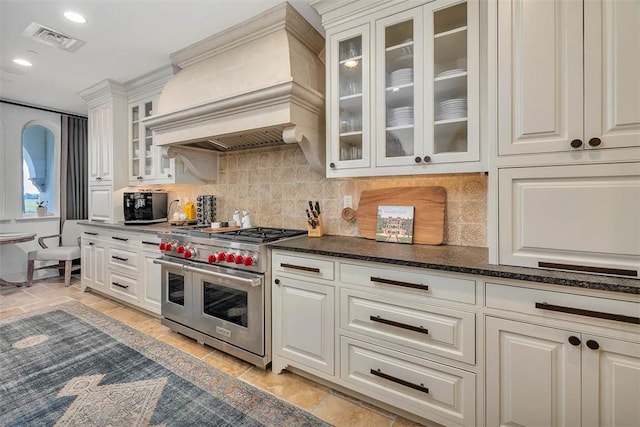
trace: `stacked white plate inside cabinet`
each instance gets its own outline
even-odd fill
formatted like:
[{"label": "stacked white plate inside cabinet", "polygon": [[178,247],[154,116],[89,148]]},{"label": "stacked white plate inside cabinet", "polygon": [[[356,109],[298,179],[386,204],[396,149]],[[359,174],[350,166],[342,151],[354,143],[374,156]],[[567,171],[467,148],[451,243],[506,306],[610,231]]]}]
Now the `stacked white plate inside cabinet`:
[{"label": "stacked white plate inside cabinet", "polygon": [[400,85],[409,84],[413,82],[413,68],[402,68],[397,70],[390,73],[390,86],[396,86]]},{"label": "stacked white plate inside cabinet", "polygon": [[414,111],[413,106],[407,106],[403,107],[399,107],[388,110],[387,123],[389,127],[404,126],[412,125],[413,123]]},{"label": "stacked white plate inside cabinet", "polygon": [[436,78],[444,77],[462,73],[466,72],[466,69],[460,68],[455,68],[457,69],[452,69],[443,71],[436,75]]},{"label": "stacked white plate inside cabinet", "polygon": [[448,120],[452,119],[463,118],[467,116],[467,100],[466,96],[461,98],[458,98],[441,101],[436,104],[435,112],[435,116],[436,120]]}]

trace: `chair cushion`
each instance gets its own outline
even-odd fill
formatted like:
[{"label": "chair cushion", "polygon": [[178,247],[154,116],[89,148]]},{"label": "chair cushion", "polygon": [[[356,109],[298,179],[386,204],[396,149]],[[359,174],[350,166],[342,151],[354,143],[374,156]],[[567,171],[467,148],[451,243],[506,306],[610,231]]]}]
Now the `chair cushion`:
[{"label": "chair cushion", "polygon": [[81,257],[81,248],[77,246],[59,246],[61,247],[56,247],[38,250],[35,259],[38,260],[51,260],[55,261],[66,260],[72,260],[77,259]]}]

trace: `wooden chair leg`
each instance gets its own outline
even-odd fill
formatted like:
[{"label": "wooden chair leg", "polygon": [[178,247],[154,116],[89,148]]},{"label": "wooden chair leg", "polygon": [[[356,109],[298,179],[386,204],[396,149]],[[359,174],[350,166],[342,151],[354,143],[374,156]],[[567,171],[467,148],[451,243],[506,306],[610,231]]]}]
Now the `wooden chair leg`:
[{"label": "wooden chair leg", "polygon": [[70,286],[71,275],[72,267],[72,260],[66,260],[65,263],[64,271],[65,281],[65,286]]},{"label": "wooden chair leg", "polygon": [[28,262],[27,279],[27,287],[28,287],[32,286],[34,271],[34,260],[29,258]]}]

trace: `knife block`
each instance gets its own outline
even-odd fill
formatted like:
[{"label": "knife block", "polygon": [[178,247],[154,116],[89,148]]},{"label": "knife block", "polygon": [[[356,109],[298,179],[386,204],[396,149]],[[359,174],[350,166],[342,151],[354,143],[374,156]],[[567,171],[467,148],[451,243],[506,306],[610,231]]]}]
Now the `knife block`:
[{"label": "knife block", "polygon": [[317,220],[318,220],[318,224],[317,224],[314,229],[309,223],[308,226],[308,236],[311,237],[321,237],[325,234],[323,224],[322,218],[322,214],[319,214]]}]

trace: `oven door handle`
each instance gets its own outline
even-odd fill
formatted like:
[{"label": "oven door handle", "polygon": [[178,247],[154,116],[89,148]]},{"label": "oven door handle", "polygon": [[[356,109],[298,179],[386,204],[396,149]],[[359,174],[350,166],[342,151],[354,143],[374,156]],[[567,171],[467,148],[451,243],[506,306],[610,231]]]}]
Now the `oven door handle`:
[{"label": "oven door handle", "polygon": [[161,259],[154,259],[153,262],[154,264],[158,264],[163,266],[175,268],[179,269],[183,269],[185,266],[182,264],[171,262]]},{"label": "oven door handle", "polygon": [[210,276],[215,276],[222,277],[226,279],[238,282],[242,282],[247,285],[254,287],[260,286],[262,281],[261,278],[250,279],[236,276],[219,272],[215,272],[186,265],[183,268],[188,271],[202,274]]}]

